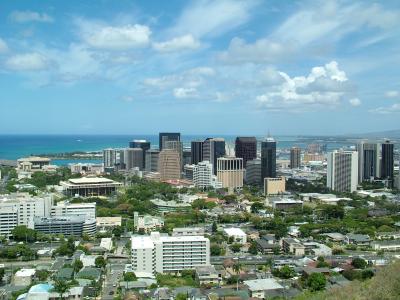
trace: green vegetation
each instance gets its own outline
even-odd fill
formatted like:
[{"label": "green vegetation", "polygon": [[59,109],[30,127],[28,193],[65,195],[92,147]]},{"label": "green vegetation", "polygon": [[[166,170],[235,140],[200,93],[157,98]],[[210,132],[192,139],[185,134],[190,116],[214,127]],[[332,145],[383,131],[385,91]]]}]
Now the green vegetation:
[{"label": "green vegetation", "polygon": [[313,273],[307,278],[306,283],[307,287],[312,291],[319,291],[325,289],[326,283],[327,281],[325,276],[321,273]]},{"label": "green vegetation", "polygon": [[295,271],[290,267],[286,265],[279,269],[274,269],[272,270],[272,274],[277,277],[284,279],[288,279],[294,277],[295,275]]},{"label": "green vegetation", "polygon": [[169,274],[157,274],[156,276],[157,284],[162,287],[163,286],[173,288],[184,286],[190,286],[197,287],[197,284],[195,280],[195,274],[194,270],[185,270],[181,272],[181,276],[176,276]]},{"label": "green vegetation", "polygon": [[137,279],[137,278],[134,272],[127,272],[125,273],[124,274],[124,281],[136,281]]},{"label": "green vegetation", "polygon": [[58,248],[54,251],[53,255],[68,256],[72,256],[75,250],[74,239],[70,237],[67,241],[64,240]]},{"label": "green vegetation", "polygon": [[5,247],[0,250],[0,258],[9,259],[15,259],[19,258],[25,261],[37,259],[37,255],[35,251],[30,248],[29,246],[23,244],[19,244],[11,247]]},{"label": "green vegetation", "polygon": [[96,267],[101,269],[105,268],[107,263],[104,257],[103,256],[100,256],[96,257],[95,261],[95,265]]}]

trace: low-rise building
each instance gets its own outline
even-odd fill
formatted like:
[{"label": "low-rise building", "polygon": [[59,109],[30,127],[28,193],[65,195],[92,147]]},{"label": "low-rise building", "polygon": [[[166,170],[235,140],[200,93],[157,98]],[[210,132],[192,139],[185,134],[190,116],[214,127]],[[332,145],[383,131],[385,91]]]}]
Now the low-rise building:
[{"label": "low-rise building", "polygon": [[326,245],[320,243],[314,242],[304,242],[303,244],[305,247],[306,255],[307,253],[314,256],[323,256],[321,257],[327,256],[331,256],[332,254],[332,249]]},{"label": "low-rise building", "polygon": [[284,252],[292,254],[296,256],[301,256],[305,255],[305,247],[299,240],[292,238],[284,238],[282,239],[281,240],[281,247]]},{"label": "low-rise building", "polygon": [[51,161],[49,158],[33,156],[22,158],[21,158],[17,160],[17,167],[18,171],[20,171],[33,172],[42,170],[45,166],[49,166]]},{"label": "low-rise building", "polygon": [[140,231],[142,230],[146,232],[157,230],[160,230],[164,225],[164,219],[163,217],[148,215],[139,215],[138,212],[134,212],[134,225],[136,229],[136,231]]},{"label": "low-rise building", "polygon": [[300,200],[292,199],[288,198],[272,197],[268,197],[266,200],[266,204],[274,209],[283,210],[291,209],[296,207],[300,207],[300,209],[303,205],[303,202]]},{"label": "low-rise building", "polygon": [[213,265],[208,265],[210,266],[199,266],[195,268],[196,276],[195,274],[197,282],[201,285],[206,284],[212,284],[216,285],[220,283],[221,278],[219,273],[218,273]]},{"label": "low-rise building", "polygon": [[345,236],[345,243],[349,244],[362,245],[370,245],[371,241],[370,237],[368,235],[360,234],[354,234],[350,233]]},{"label": "low-rise building", "polygon": [[101,247],[108,251],[112,251],[111,250],[113,246],[112,238],[102,238],[100,242],[100,247]]},{"label": "low-rise building", "polygon": [[55,217],[68,216],[83,216],[87,218],[96,218],[96,204],[95,202],[91,203],[72,203],[65,201],[60,201],[54,206],[52,206],[51,211],[51,215]]},{"label": "low-rise building", "polygon": [[14,278],[13,282],[15,286],[29,286],[32,282],[35,277],[36,271],[35,269],[26,269],[24,268],[19,270],[14,274]]},{"label": "low-rise building", "polygon": [[400,249],[400,240],[388,240],[384,241],[376,241],[371,244],[373,250],[378,251],[382,250],[385,251],[399,251]]},{"label": "low-rise building", "polygon": [[196,227],[186,227],[182,228],[173,228],[172,236],[204,236],[205,230],[204,232],[204,228]]},{"label": "low-rise building", "polygon": [[107,178],[99,177],[85,177],[81,178],[73,178],[66,181],[61,181],[60,184],[64,189],[64,193],[68,196],[72,197],[75,196],[89,197],[98,196],[108,196],[116,192],[118,187],[122,186],[122,183],[117,182]]},{"label": "low-rise building", "polygon": [[263,254],[273,254],[276,249],[279,248],[280,250],[280,246],[276,243],[275,236],[276,235],[265,235],[260,238],[255,240],[257,246],[257,250]]},{"label": "low-rise building", "polygon": [[191,208],[191,205],[188,203],[184,203],[173,201],[175,200],[170,201],[166,201],[159,199],[152,199],[154,200],[150,200],[156,207],[159,213],[160,212],[170,212],[187,210]]},{"label": "low-rise building", "polygon": [[84,234],[86,234],[93,237],[96,233],[96,220],[94,219],[87,218],[83,216],[66,216],[62,217],[34,217],[34,229],[39,232],[46,234],[61,234],[70,236],[81,236]]},{"label": "low-rise building", "polygon": [[122,223],[122,219],[119,215],[118,217],[96,217],[96,226],[100,228],[101,229],[112,228],[116,227],[120,227]]},{"label": "low-rise building", "polygon": [[230,238],[232,237],[233,238],[235,242],[242,244],[248,243],[247,242],[247,236],[245,232],[242,229],[238,228],[225,228],[224,231],[226,235]]},{"label": "low-rise building", "polygon": [[268,196],[271,195],[276,195],[284,193],[286,190],[286,181],[285,177],[281,177],[275,178],[268,177],[264,178],[264,195]]},{"label": "low-rise building", "polygon": [[264,279],[246,280],[242,283],[248,288],[250,297],[254,298],[265,299],[270,298],[265,294],[268,293],[273,291],[274,293],[278,292],[283,294],[284,288],[283,286],[278,283],[276,279],[272,278],[266,278]]}]

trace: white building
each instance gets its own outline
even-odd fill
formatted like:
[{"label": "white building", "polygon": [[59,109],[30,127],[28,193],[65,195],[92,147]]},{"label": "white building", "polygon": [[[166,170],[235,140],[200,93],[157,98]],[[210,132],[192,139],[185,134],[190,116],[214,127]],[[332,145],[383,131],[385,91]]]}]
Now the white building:
[{"label": "white building", "polygon": [[247,236],[245,232],[242,229],[238,228],[225,228],[224,230],[225,234],[229,237],[233,237],[235,242],[237,242],[241,244],[245,244],[247,241]]},{"label": "white building", "polygon": [[340,192],[352,192],[357,190],[358,180],[358,153],[353,151],[334,151],[329,153],[328,154],[327,181],[327,187],[335,191]]},{"label": "white building", "polygon": [[243,187],[244,176],[243,159],[234,157],[222,157],[217,159],[217,177],[218,181],[222,183],[222,187],[232,190]]},{"label": "white building", "polygon": [[114,149],[108,148],[110,149],[104,149],[103,152],[103,164],[105,168],[107,168],[114,167],[119,161],[119,151],[118,149]]},{"label": "white building", "polygon": [[138,212],[134,212],[134,224],[136,231],[143,230],[146,232],[154,230],[158,230],[162,228],[164,225],[164,219],[163,217],[148,215],[139,215]]},{"label": "white building", "polygon": [[111,250],[113,246],[112,238],[102,238],[100,242],[100,247],[101,247],[107,250],[107,251],[111,251]]},{"label": "white building", "polygon": [[193,174],[193,183],[194,183],[196,187],[203,188],[213,187],[214,188],[218,188],[222,187],[222,184],[218,182],[217,178],[213,173],[213,165],[208,161],[203,161],[201,162],[200,162],[196,165],[194,165]]},{"label": "white building", "polygon": [[83,163],[72,163],[68,165],[72,173],[79,174],[85,174],[83,175],[92,174],[99,175],[103,173],[104,171],[104,169],[103,164]]},{"label": "white building", "polygon": [[51,211],[51,215],[54,216],[58,216],[83,215],[88,217],[89,218],[96,218],[96,204],[95,202],[91,203],[71,203],[63,201],[62,202],[58,202],[57,205],[52,207]]},{"label": "white building", "polygon": [[204,236],[205,232],[204,228],[198,227],[184,227],[182,228],[173,228],[172,236]]},{"label": "white building", "polygon": [[17,286],[29,286],[32,282],[35,276],[36,270],[34,269],[24,269],[24,268],[17,271],[14,276],[14,285]]},{"label": "white building", "polygon": [[281,292],[283,295],[284,287],[277,282],[276,279],[272,278],[266,278],[264,279],[247,280],[243,282],[248,288],[251,297],[261,299],[268,299],[270,298],[266,296],[266,293],[274,291],[276,296],[277,293],[279,295]]},{"label": "white building", "polygon": [[193,269],[198,266],[203,266],[210,265],[210,240],[202,236],[181,236],[177,237],[161,235],[159,232],[152,232],[150,236],[134,236],[131,241],[132,249],[132,270],[138,276],[147,277],[152,276],[156,273],[162,273],[179,272],[186,269]]}]

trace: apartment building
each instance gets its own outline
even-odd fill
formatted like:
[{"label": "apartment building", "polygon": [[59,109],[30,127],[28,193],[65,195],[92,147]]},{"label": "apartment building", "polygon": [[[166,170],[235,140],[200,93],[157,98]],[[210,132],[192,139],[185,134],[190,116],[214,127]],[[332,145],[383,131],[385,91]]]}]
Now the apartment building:
[{"label": "apartment building", "polygon": [[81,215],[85,216],[89,218],[96,218],[96,204],[95,202],[91,203],[73,203],[62,201],[63,202],[58,202],[57,205],[51,207],[51,215],[54,216],[66,216],[71,215],[75,216],[77,215]]}]

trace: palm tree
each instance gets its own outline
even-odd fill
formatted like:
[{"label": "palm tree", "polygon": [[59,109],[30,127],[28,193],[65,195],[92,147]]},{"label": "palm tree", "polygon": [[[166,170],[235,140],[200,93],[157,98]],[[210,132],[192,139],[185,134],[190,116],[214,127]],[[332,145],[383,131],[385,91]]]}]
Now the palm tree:
[{"label": "palm tree", "polygon": [[237,276],[237,287],[236,287],[238,291],[238,285],[240,277],[240,272],[242,269],[242,264],[240,263],[235,263],[232,267],[235,272],[236,272]]},{"label": "palm tree", "polygon": [[70,287],[70,283],[69,283],[64,280],[57,280],[59,279],[55,280],[53,290],[58,293],[60,294],[60,299],[63,300],[64,300],[64,297],[65,293],[69,291]]}]

